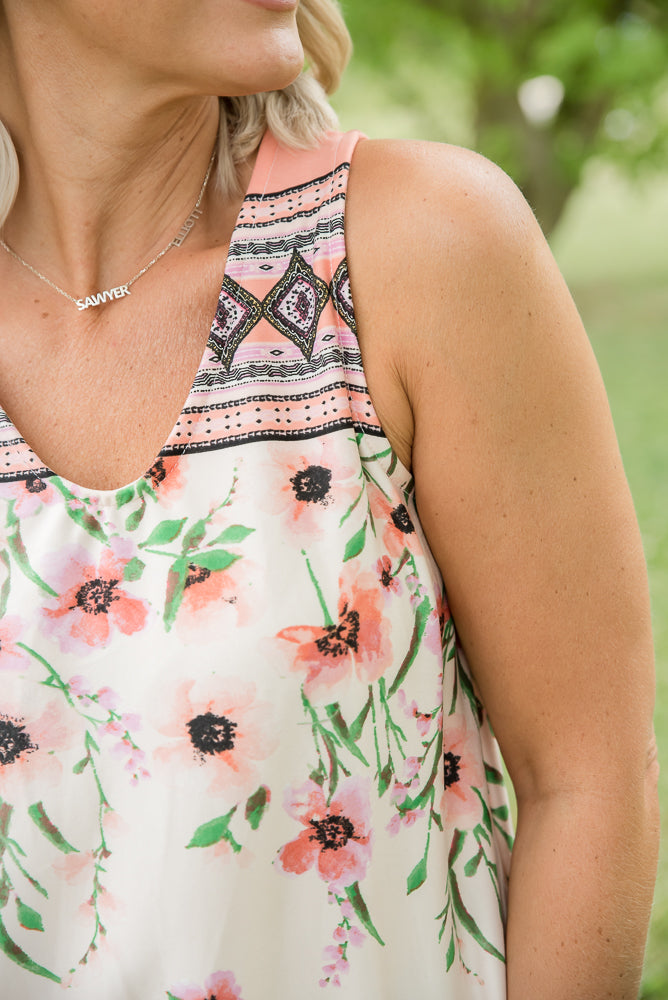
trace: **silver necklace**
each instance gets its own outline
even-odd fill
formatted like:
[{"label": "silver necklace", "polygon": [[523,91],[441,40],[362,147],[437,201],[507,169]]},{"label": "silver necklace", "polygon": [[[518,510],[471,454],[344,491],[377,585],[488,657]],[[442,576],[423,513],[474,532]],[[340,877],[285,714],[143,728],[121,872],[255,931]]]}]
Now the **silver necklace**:
[{"label": "silver necklace", "polygon": [[133,276],[123,284],[80,298],[71,295],[25,260],[0,238],[0,246],[12,257],[55,291],[76,305],[80,311],[122,298],[130,294],[130,287],[154,265],[173,247],[180,247],[202,214],[200,206],[208,184],[216,153],[215,146],[196,202],[190,214],[185,220],[176,236],[155,256]]}]

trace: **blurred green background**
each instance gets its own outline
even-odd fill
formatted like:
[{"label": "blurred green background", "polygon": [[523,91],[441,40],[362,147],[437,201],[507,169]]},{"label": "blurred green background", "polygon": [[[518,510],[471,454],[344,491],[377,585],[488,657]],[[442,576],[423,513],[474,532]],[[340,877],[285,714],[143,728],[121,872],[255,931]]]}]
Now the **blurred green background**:
[{"label": "blurred green background", "polygon": [[656,721],[661,761],[662,855],[642,992],[643,1000],[668,1000],[668,0],[351,0],[343,6],[356,48],[353,61],[334,101],[344,127],[360,128],[372,137],[421,138],[462,144],[478,150],[503,166],[521,187],[541,222],[584,318],[606,382],[628,476],[636,503],[650,572],[658,672]]}]

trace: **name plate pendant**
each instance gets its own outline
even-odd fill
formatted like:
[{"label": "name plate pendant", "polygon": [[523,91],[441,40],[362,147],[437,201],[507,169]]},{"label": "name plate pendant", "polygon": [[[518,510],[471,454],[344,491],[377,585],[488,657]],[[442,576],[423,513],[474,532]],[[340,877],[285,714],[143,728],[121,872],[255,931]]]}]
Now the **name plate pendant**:
[{"label": "name plate pendant", "polygon": [[82,311],[90,308],[99,306],[107,302],[122,298],[131,294],[128,285],[122,285],[96,293],[90,296],[75,300],[78,310]]}]

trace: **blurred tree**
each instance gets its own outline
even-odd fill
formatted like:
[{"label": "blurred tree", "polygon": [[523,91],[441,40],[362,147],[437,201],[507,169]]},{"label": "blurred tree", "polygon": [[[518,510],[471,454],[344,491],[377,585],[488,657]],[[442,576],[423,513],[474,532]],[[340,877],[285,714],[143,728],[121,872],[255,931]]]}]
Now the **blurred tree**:
[{"label": "blurred tree", "polygon": [[[345,12],[355,43],[357,61],[391,90],[394,74],[399,73],[401,97],[417,106],[430,138],[462,141],[461,135],[448,134],[449,117],[442,96],[458,100],[469,118],[469,132],[463,140],[501,165],[517,181],[548,234],[558,221],[570,194],[579,183],[585,163],[593,156],[606,156],[632,172],[644,166],[668,164],[668,3],[664,0],[362,0],[349,0]],[[422,73],[430,85],[421,89],[417,78]]]}]

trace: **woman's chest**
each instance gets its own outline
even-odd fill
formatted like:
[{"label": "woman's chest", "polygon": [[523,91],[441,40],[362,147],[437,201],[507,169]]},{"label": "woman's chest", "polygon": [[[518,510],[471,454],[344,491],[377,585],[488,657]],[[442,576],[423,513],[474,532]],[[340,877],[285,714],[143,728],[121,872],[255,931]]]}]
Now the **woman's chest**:
[{"label": "woman's chest", "polygon": [[39,326],[11,319],[0,324],[0,341],[3,359],[0,374],[0,400],[9,420],[37,457],[41,465],[72,482],[96,489],[110,489],[134,480],[150,468],[176,424],[197,373],[216,306],[218,290],[215,280],[208,288],[191,289],[189,293],[169,291],[133,308],[120,302],[107,306],[108,315],[88,328],[72,328],[63,336],[69,317],[44,315]]}]

